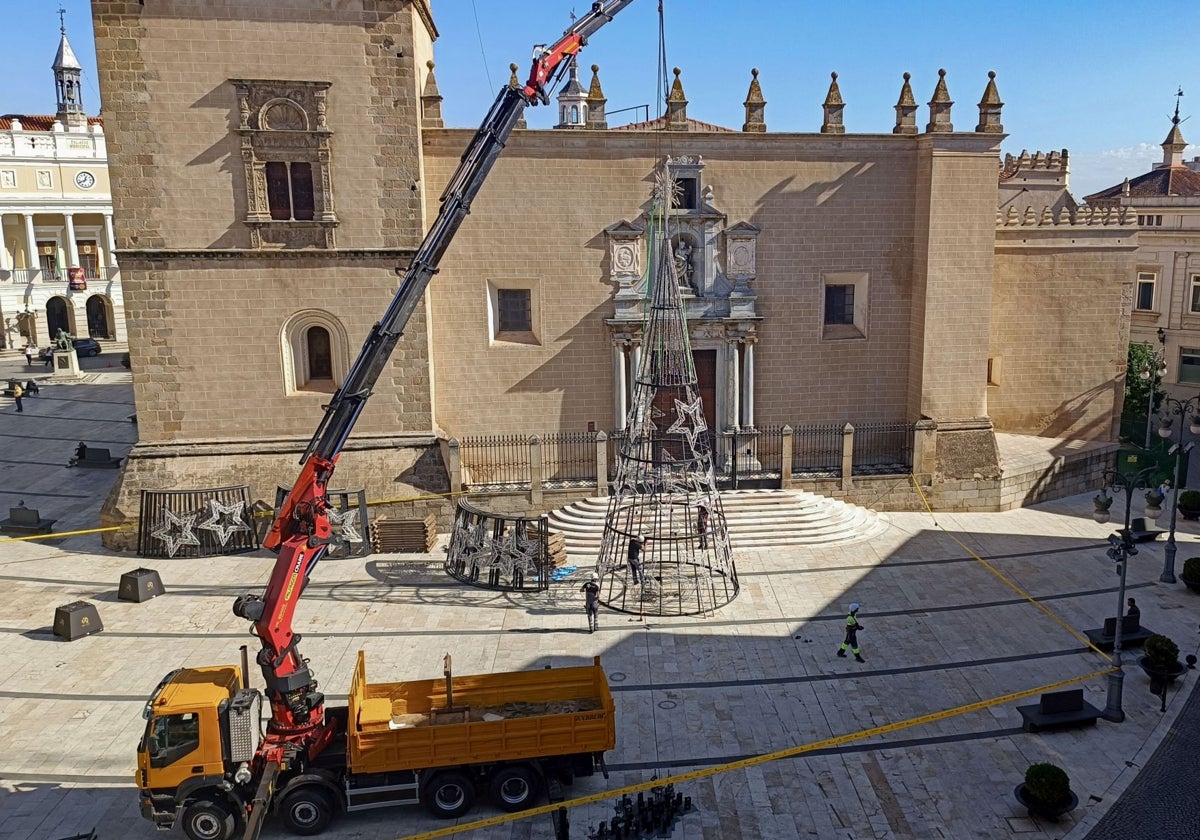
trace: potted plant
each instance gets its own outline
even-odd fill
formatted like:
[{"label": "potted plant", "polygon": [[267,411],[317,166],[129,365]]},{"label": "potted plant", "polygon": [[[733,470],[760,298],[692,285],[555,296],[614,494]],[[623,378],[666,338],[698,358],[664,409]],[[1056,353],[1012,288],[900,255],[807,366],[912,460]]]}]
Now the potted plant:
[{"label": "potted plant", "polygon": [[1200,592],[1200,557],[1192,557],[1186,559],[1184,563],[1180,578],[1188,588],[1193,591]]},{"label": "potted plant", "polygon": [[1035,763],[1028,767],[1025,774],[1025,781],[1014,789],[1014,794],[1019,803],[1027,809],[1031,816],[1037,816],[1053,821],[1077,807],[1079,798],[1070,788],[1069,778],[1066,772],[1052,763]]},{"label": "potted plant", "polygon": [[1145,513],[1146,517],[1150,519],[1156,519],[1162,512],[1162,507],[1165,498],[1163,494],[1159,492],[1157,488],[1151,488],[1145,492],[1145,502],[1146,500]]},{"label": "potted plant", "polygon": [[1169,638],[1159,634],[1148,637],[1143,646],[1144,654],[1139,660],[1140,665],[1146,674],[1152,678],[1164,679],[1168,682],[1172,681],[1184,671],[1184,665],[1178,660],[1179,652],[1178,646]]},{"label": "potted plant", "polygon": [[1188,489],[1182,491],[1179,495],[1177,502],[1177,510],[1186,520],[1195,520],[1200,519],[1200,491]]}]

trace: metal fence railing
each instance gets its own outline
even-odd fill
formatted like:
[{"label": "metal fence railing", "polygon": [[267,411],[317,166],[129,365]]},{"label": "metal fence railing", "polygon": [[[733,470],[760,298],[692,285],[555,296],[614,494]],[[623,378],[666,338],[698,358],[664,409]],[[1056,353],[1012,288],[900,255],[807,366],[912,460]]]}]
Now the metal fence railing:
[{"label": "metal fence railing", "polygon": [[869,475],[904,474],[911,471],[914,433],[913,425],[908,423],[872,423],[855,426],[854,431],[852,470],[853,475]]},{"label": "metal fence railing", "polygon": [[838,424],[822,424],[794,427],[792,434],[792,460],[791,471],[794,476],[817,477],[840,477],[842,473],[843,426]]},{"label": "metal fence railing", "polygon": [[485,489],[492,487],[529,487],[531,482],[529,436],[519,435],[503,435],[464,437],[461,442],[461,456],[464,475],[467,484],[472,488]]},{"label": "metal fence railing", "polygon": [[543,485],[553,487],[565,487],[594,485],[596,478],[596,432],[556,432],[541,436],[543,467]]}]

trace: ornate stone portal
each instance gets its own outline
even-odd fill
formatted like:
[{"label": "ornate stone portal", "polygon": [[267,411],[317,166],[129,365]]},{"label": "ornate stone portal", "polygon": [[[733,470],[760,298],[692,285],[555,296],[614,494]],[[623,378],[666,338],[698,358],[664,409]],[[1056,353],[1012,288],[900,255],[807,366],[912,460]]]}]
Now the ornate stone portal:
[{"label": "ornate stone portal", "polygon": [[[754,351],[759,317],[753,284],[757,276],[757,239],[761,230],[748,222],[727,223],[727,216],[716,207],[717,199],[712,188],[703,182],[704,162],[699,154],[666,158],[665,167],[677,184],[676,193],[662,217],[672,254],[680,301],[691,347],[698,351],[716,351],[711,413],[719,432],[754,428]],[[615,288],[613,317],[607,321],[610,331],[614,380],[613,417],[615,428],[625,429],[644,345],[644,323],[648,313],[648,279],[644,255],[653,252],[655,232],[649,211],[632,220],[623,220],[604,230],[609,242],[609,279]],[[725,437],[717,439],[717,457],[727,458]]]}]

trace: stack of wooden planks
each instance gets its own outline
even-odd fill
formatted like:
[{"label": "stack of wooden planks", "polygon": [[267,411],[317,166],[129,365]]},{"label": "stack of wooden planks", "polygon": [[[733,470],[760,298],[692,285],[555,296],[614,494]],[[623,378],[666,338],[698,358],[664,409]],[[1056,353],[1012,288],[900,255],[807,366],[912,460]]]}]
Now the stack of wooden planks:
[{"label": "stack of wooden planks", "polygon": [[436,519],[431,513],[424,520],[414,519],[390,519],[386,517],[376,518],[370,525],[372,544],[376,553],[393,553],[397,552],[412,553],[428,553],[433,549],[437,539]]},{"label": "stack of wooden planks", "polygon": [[548,536],[548,558],[551,568],[556,568],[567,565],[568,561],[566,548],[565,535],[560,532],[550,532]]}]

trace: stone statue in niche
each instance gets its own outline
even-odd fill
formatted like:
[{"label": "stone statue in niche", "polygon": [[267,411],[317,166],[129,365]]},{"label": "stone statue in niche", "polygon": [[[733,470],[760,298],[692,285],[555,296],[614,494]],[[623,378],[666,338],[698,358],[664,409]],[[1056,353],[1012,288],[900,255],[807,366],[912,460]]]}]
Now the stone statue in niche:
[{"label": "stone statue in niche", "polygon": [[686,286],[698,295],[699,291],[694,282],[694,266],[692,260],[694,250],[686,240],[681,238],[677,243],[674,249],[675,268],[681,288]]}]

